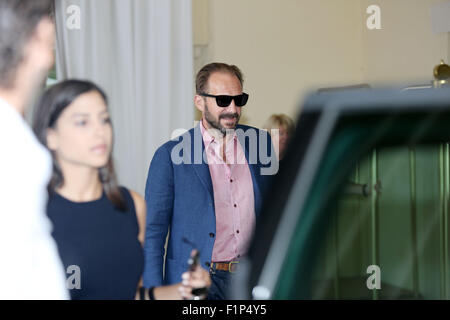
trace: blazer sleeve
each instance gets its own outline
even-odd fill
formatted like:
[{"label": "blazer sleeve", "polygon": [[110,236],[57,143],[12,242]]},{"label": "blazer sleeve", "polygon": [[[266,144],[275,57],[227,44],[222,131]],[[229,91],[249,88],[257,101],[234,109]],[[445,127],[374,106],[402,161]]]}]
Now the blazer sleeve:
[{"label": "blazer sleeve", "polygon": [[145,265],[143,277],[144,283],[144,287],[148,288],[163,285],[164,248],[173,212],[174,188],[173,168],[168,148],[163,144],[156,152],[151,162],[146,183],[145,198],[147,205],[147,213],[145,243],[144,245]]}]

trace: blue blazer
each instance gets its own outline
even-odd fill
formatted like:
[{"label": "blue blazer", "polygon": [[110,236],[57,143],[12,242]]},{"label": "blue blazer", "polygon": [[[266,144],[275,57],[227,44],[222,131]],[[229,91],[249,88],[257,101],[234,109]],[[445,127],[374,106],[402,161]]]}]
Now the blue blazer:
[{"label": "blue blazer", "polygon": [[[148,288],[165,284],[171,284],[180,282],[182,273],[188,270],[188,259],[193,246],[184,242],[183,238],[194,244],[200,253],[200,262],[202,267],[209,270],[215,238],[216,228],[214,198],[213,187],[206,156],[203,157],[204,146],[199,124],[179,137],[166,143],[157,149],[151,162],[146,183],[145,197],[147,204],[147,215],[144,251],[145,255],[144,286]],[[256,220],[261,209],[263,196],[269,186],[272,175],[278,170],[278,162],[275,155],[270,138],[266,131],[239,124],[236,129],[244,134],[238,135],[238,139],[243,146],[251,174],[253,183]],[[169,236],[164,266],[165,242],[169,230]],[[252,137],[255,142],[250,143]]]}]

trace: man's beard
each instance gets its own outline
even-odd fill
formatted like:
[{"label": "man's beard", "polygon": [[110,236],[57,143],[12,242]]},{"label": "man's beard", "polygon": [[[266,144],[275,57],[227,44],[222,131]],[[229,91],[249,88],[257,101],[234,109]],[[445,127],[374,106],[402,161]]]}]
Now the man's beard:
[{"label": "man's beard", "polygon": [[[216,121],[211,113],[210,113],[206,103],[205,104],[205,119],[210,126],[220,131],[224,137],[227,133],[227,130],[234,130],[239,122],[241,116],[237,113],[226,113],[220,114],[218,120]],[[231,129],[223,127],[220,123],[220,120],[225,119],[227,118],[231,118],[236,119],[235,127]]]}]

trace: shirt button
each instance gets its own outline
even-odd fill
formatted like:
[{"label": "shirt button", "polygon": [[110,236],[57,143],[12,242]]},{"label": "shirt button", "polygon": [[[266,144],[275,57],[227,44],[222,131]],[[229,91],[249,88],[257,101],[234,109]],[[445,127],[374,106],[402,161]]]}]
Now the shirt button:
[{"label": "shirt button", "polygon": [[233,181],[233,179],[230,179],[231,184]]},{"label": "shirt button", "polygon": [[236,233],[239,233],[239,230],[237,230]]},{"label": "shirt button", "polygon": [[209,233],[209,235],[212,239],[215,235],[214,233]]},{"label": "shirt button", "polygon": [[234,207],[237,207],[237,204],[234,204]]}]

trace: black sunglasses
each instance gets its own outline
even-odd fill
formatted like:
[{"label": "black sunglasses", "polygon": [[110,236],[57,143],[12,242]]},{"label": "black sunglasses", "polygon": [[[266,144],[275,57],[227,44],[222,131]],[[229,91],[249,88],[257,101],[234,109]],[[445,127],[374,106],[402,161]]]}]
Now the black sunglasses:
[{"label": "black sunglasses", "polygon": [[235,105],[239,107],[245,106],[248,100],[249,96],[247,93],[243,93],[239,95],[234,96],[224,95],[212,95],[204,93],[201,93],[200,96],[216,98],[216,102],[219,107],[228,107],[231,103],[231,102],[234,98]]}]

